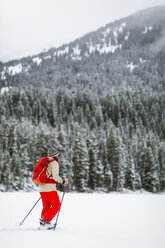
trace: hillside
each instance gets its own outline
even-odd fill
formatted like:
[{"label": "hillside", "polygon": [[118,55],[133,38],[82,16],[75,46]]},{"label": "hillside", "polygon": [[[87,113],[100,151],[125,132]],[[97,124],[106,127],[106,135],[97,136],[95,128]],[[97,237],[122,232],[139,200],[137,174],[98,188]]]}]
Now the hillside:
[{"label": "hillside", "polygon": [[101,91],[120,86],[131,86],[135,87],[146,85],[146,81],[155,85],[155,77],[159,80],[160,88],[164,77],[164,48],[165,32],[164,28],[165,24],[165,6],[160,7],[153,8],[142,11],[130,16],[106,25],[95,32],[90,33],[75,41],[57,48],[53,48],[47,51],[31,57],[23,58],[23,59],[0,64],[0,74],[1,76],[0,87],[18,85],[24,86],[31,84],[37,86],[42,83],[46,86],[58,86],[79,84],[81,87],[90,86],[99,89],[101,81]]},{"label": "hillside", "polygon": [[159,192],[165,190],[165,41],[165,6],[144,10],[109,24],[70,43],[57,48],[53,48],[34,56],[0,64],[0,132],[1,138],[0,149],[1,159],[0,180],[1,184],[0,191],[25,189],[29,190],[34,188],[30,176],[36,160],[41,156],[45,156],[49,147],[54,147],[61,152],[61,165],[60,169],[62,177],[69,177],[71,181],[71,190],[80,191],[120,191],[124,188],[135,190],[143,188],[152,192]]}]

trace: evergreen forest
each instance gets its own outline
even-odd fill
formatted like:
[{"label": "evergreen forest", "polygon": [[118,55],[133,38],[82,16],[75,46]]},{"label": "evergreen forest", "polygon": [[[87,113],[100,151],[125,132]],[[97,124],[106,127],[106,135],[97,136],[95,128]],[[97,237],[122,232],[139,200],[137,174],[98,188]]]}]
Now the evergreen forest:
[{"label": "evergreen forest", "polygon": [[135,191],[143,188],[144,189],[151,192],[159,192],[164,190],[165,186],[165,121],[164,123],[165,96],[165,92],[154,92],[149,88],[133,90],[125,89],[109,92],[104,96],[95,95],[90,89],[69,89],[65,88],[56,90],[48,89],[43,86],[39,88],[30,86],[23,88],[14,87],[7,92],[0,95],[0,138],[1,142],[0,147],[0,173],[1,191],[20,190],[30,190],[35,189],[31,177],[33,171],[34,165],[39,158],[47,155],[48,149],[53,147],[60,152],[60,176],[67,177],[71,180],[70,190],[84,192],[103,191],[107,192],[112,191],[121,191],[125,188]]}]

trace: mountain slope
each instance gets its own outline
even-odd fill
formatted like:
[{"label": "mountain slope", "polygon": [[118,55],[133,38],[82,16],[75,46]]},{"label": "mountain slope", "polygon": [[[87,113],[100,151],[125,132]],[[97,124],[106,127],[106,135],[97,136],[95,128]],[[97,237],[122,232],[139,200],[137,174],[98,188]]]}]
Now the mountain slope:
[{"label": "mountain slope", "polygon": [[[96,87],[102,84],[106,89],[111,87],[120,86],[131,86],[132,82],[136,80],[136,86],[142,86],[149,82],[152,84],[156,77],[159,81],[164,80],[165,38],[165,6],[161,6],[144,10],[136,13],[132,15],[109,24],[70,43],[57,48],[52,48],[35,56],[23,58],[22,59],[0,64],[0,87],[18,85],[26,85],[30,84],[39,86],[42,83],[48,86],[72,85],[78,84],[81,86],[85,84]],[[154,70],[154,80],[152,74]]]}]

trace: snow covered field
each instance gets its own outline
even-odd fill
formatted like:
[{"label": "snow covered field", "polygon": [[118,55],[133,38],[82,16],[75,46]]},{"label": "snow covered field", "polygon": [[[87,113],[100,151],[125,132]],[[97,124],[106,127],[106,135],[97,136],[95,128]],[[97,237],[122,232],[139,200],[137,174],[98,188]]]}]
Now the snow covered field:
[{"label": "snow covered field", "polygon": [[[38,220],[40,216],[41,206],[41,200],[26,220],[23,226],[19,227],[19,223],[25,216],[40,196],[37,192],[27,193],[0,193],[0,248],[41,248],[45,247],[74,248],[110,248],[161,248],[165,247],[165,194],[154,195],[149,193],[137,194],[120,194],[116,193],[104,194],[98,193],[90,194],[66,193],[60,214],[58,224],[56,231],[45,231],[37,230],[38,226]],[[60,199],[63,193],[60,193]]]}]

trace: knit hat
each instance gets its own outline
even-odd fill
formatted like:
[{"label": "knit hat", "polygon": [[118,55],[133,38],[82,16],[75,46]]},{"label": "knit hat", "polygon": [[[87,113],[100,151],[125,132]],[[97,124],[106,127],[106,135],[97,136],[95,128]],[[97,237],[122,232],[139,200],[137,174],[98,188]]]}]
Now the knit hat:
[{"label": "knit hat", "polygon": [[48,157],[55,157],[59,155],[59,152],[57,151],[55,151],[51,149],[49,149],[48,152]]}]

